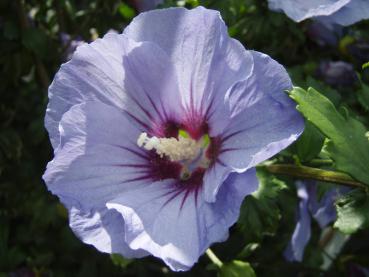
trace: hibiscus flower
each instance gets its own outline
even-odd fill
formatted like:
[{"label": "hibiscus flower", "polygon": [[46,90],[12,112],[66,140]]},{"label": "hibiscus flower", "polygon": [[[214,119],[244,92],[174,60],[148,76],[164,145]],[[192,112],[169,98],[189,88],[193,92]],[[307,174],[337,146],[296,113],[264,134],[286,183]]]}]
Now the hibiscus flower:
[{"label": "hibiscus flower", "polygon": [[152,11],[141,14],[120,34],[108,34],[103,38],[79,47],[69,62],[62,65],[49,89],[49,101],[45,121],[54,150],[54,159],[48,164],[44,179],[50,191],[59,197],[69,211],[70,226],[79,238],[103,252],[119,253],[126,257],[141,257],[150,254],[162,259],[172,270],[188,270],[212,243],[226,240],[230,226],[237,220],[241,203],[245,196],[258,189],[254,166],[274,155],[293,142],[303,131],[303,120],[295,108],[295,103],[283,92],[293,86],[284,68],[268,56],[258,52],[245,50],[241,44],[228,36],[227,29],[218,12],[200,7],[192,10],[177,8]]}]

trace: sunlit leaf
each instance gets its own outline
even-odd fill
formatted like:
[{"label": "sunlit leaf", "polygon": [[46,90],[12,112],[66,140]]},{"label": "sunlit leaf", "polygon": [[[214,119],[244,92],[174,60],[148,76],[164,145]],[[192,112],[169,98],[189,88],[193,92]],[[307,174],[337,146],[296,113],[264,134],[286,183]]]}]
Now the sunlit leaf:
[{"label": "sunlit leaf", "polygon": [[354,190],[340,198],[336,203],[337,215],[337,220],[333,226],[337,228],[342,232],[346,234],[351,234],[361,229],[369,227],[369,195],[365,192],[361,190]]},{"label": "sunlit leaf", "polygon": [[369,143],[365,135],[367,131],[363,124],[350,116],[345,117],[338,112],[333,104],[325,97],[313,88],[309,88],[308,91],[296,87],[290,92],[290,96],[298,103],[297,109],[324,134],[331,140],[326,145],[326,150],[331,157],[335,162],[335,167],[339,170],[349,174],[356,179],[369,185],[369,172],[368,168],[369,162]]}]

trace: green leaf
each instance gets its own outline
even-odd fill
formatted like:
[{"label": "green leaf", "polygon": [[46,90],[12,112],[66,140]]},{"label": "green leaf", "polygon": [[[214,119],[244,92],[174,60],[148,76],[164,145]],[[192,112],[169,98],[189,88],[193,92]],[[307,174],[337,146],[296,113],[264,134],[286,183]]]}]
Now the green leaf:
[{"label": "green leaf", "polygon": [[132,8],[126,4],[125,3],[121,3],[118,8],[118,11],[119,13],[124,19],[131,20],[136,14],[133,8]]},{"label": "green leaf", "polygon": [[25,47],[33,52],[38,56],[45,58],[48,54],[48,39],[46,35],[42,30],[38,29],[28,29],[22,36],[22,42]]},{"label": "green leaf", "polygon": [[365,110],[369,111],[369,86],[368,86],[363,82],[361,82],[361,88],[362,89],[358,90],[358,98],[359,102],[363,107]]},{"label": "green leaf", "polygon": [[308,122],[306,122],[305,127],[305,129],[303,133],[298,140],[295,145],[297,154],[299,158],[302,162],[306,162],[309,161],[317,156],[320,152],[324,143],[324,137],[321,133],[315,126]]},{"label": "green leaf", "polygon": [[362,65],[362,69],[366,69],[365,68],[369,67],[369,62],[365,63]]},{"label": "green leaf", "polygon": [[329,100],[314,89],[310,88],[306,91],[297,87],[290,92],[290,96],[298,103],[297,109],[326,136],[330,139],[327,144],[325,149],[329,155],[335,162],[335,167],[339,170],[351,175],[354,178],[368,185],[369,185],[369,172],[368,168],[369,162],[369,143],[365,135],[367,130],[362,123],[349,116],[345,117],[338,112],[334,106]]},{"label": "green leaf", "polygon": [[198,6],[199,6],[199,1],[197,0],[187,0],[185,1],[187,5],[189,5],[194,8]]},{"label": "green leaf", "polygon": [[268,173],[264,169],[259,168],[257,173],[260,184],[258,191],[247,197],[242,203],[240,217],[238,222],[241,230],[248,239],[253,240],[260,240],[264,234],[274,234],[277,230],[279,221],[281,217],[279,208],[276,202],[276,199],[280,191],[288,187],[284,183]]},{"label": "green leaf", "polygon": [[249,263],[237,260],[233,260],[233,261],[223,264],[221,268],[220,269],[218,276],[221,277],[256,277],[256,275],[253,269]]},{"label": "green leaf", "polygon": [[254,193],[253,192],[253,196],[259,200],[274,200],[278,195],[280,191],[287,188],[286,184],[282,181],[276,178],[275,176],[271,175],[265,170],[261,168],[258,168],[257,172],[257,176],[260,183],[259,189]]},{"label": "green leaf", "polygon": [[306,86],[304,87],[312,87],[314,88],[330,100],[334,105],[338,105],[342,100],[342,96],[334,89],[323,82],[315,79],[310,76],[309,75],[306,79]]},{"label": "green leaf", "polygon": [[339,199],[335,202],[337,213],[337,220],[333,226],[337,228],[342,232],[346,234],[351,234],[361,229],[369,227],[369,195],[361,190],[353,190],[345,195]]},{"label": "green leaf", "polygon": [[251,255],[254,251],[260,247],[260,244],[258,243],[250,243],[246,245],[237,256],[239,258],[246,258]]}]

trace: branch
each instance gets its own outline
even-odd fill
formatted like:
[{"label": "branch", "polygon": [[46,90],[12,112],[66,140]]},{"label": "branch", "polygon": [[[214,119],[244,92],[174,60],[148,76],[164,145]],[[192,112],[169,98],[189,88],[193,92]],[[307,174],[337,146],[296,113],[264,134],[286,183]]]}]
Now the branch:
[{"label": "branch", "polygon": [[206,253],[208,257],[214,264],[220,268],[220,266],[221,268],[223,264],[222,262],[214,253],[209,247],[206,251]]},{"label": "branch", "polygon": [[300,166],[285,164],[274,164],[272,165],[265,166],[266,170],[271,173],[291,176],[306,179],[311,179],[321,181],[336,183],[355,188],[368,189],[366,185],[355,180],[348,175],[344,173],[326,170],[304,166]]}]

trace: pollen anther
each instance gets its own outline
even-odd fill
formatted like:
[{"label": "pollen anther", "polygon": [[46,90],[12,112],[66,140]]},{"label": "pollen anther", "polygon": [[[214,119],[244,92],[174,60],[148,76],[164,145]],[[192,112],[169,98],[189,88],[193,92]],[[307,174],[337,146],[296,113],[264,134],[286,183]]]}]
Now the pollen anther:
[{"label": "pollen anther", "polygon": [[137,141],[137,145],[147,150],[151,150],[155,149],[157,154],[161,157],[165,155],[172,161],[190,161],[194,159],[198,156],[201,151],[202,145],[202,141],[196,141],[190,138],[179,136],[178,139],[173,137],[169,138],[158,138],[154,136],[150,137],[145,133],[141,133]]}]

